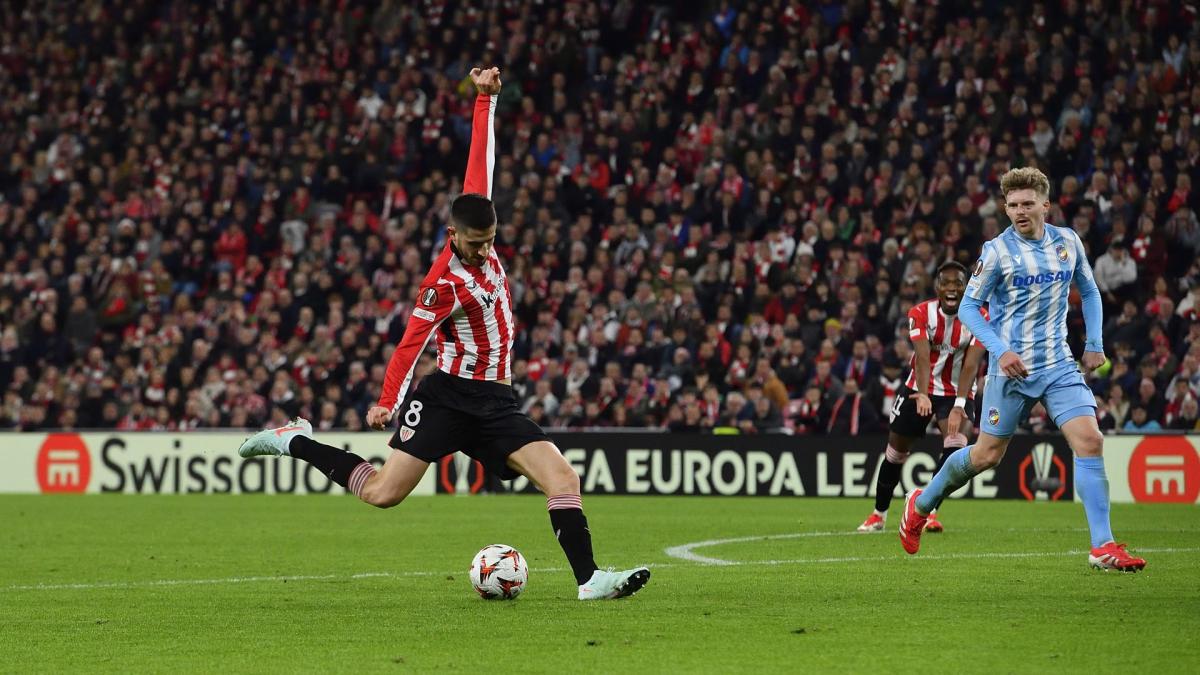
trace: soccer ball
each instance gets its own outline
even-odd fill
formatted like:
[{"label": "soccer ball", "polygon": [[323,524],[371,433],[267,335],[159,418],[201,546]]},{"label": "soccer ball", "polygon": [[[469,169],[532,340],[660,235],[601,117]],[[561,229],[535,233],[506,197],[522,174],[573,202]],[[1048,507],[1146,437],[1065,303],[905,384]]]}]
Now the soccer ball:
[{"label": "soccer ball", "polygon": [[476,554],[469,570],[470,580],[475,591],[484,599],[514,599],[524,590],[528,577],[528,566],[523,556],[514,547],[498,544],[493,544],[485,547]]}]

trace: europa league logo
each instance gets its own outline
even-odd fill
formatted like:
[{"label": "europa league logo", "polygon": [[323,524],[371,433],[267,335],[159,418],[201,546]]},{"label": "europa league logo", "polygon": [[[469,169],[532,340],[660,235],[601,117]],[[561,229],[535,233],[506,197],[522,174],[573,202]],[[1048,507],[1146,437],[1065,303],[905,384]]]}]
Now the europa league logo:
[{"label": "europa league logo", "polygon": [[[1061,494],[1063,483],[1064,474],[1061,462],[1054,454],[1053,446],[1048,443],[1040,443],[1033,447],[1027,460],[1033,467],[1033,476],[1029,481],[1029,487],[1034,499],[1041,500],[1057,499]],[[1051,474],[1057,463],[1059,471]],[[1022,466],[1023,479],[1025,466]]]}]

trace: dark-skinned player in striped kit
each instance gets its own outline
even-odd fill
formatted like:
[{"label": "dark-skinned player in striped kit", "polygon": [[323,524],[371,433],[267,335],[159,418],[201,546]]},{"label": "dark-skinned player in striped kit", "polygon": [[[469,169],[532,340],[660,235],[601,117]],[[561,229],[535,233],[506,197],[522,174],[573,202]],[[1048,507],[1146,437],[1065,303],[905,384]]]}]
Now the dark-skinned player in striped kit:
[{"label": "dark-skinned player in striped kit", "polygon": [[[895,399],[891,412],[888,443],[876,482],[875,509],[858,528],[858,532],[880,532],[884,530],[886,517],[895,488],[900,483],[902,468],[910,454],[913,443],[925,436],[928,427],[935,418],[943,439],[943,450],[937,463],[935,473],[953,452],[967,445],[971,424],[975,381],[985,349],[965,326],[957,314],[967,280],[966,268],[957,262],[949,261],[940,265],[934,278],[937,297],[914,306],[908,313],[908,332],[914,348],[908,378]],[[926,531],[939,532],[944,528],[933,512],[925,524]]]},{"label": "dark-skinned player in striped kit", "polygon": [[[478,93],[474,107],[472,136],[463,193],[452,202],[447,243],[422,282],[404,336],[392,354],[379,402],[367,411],[367,425],[382,430],[397,416],[399,425],[389,443],[393,451],[380,470],[358,456],[314,440],[309,421],[297,418],[283,428],[265,430],[245,440],[239,451],[243,457],[265,455],[290,456],[309,462],[369,505],[386,508],[398,505],[411,493],[431,463],[458,450],[480,461],[490,471],[508,480],[523,474],[546,495],[552,528],[572,567],[581,600],[622,598],[634,594],[646,584],[651,574],[645,566],[619,572],[600,570],[594,560],[588,523],[582,511],[579,477],[544,431],[519,409],[511,384],[512,349],[515,330],[508,281],[494,246],[498,218],[490,198],[495,154],[494,115],[501,84],[498,68],[474,69],[469,73]],[[432,338],[437,346],[437,370],[410,389],[420,355]]]}]

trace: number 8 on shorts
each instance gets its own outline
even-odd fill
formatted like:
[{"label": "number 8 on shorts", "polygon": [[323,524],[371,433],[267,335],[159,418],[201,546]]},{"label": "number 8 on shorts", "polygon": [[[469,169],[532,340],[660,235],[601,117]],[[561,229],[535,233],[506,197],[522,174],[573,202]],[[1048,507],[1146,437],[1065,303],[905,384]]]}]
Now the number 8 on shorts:
[{"label": "number 8 on shorts", "polygon": [[423,405],[420,400],[414,400],[411,401],[409,408],[405,413],[404,418],[404,423],[411,427],[416,427],[420,424],[421,418],[421,412]]}]

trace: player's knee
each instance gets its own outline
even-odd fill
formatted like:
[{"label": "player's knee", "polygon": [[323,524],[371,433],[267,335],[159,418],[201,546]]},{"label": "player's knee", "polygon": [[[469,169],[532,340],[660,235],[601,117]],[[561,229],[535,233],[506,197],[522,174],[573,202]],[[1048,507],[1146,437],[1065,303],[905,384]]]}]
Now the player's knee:
[{"label": "player's knee", "polygon": [[580,478],[576,471],[565,461],[545,480],[544,487],[546,495],[580,494],[581,490]]},{"label": "player's knee", "polygon": [[580,476],[568,465],[555,476],[555,488],[549,494],[580,494],[581,490]]},{"label": "player's knee", "polygon": [[1076,438],[1073,449],[1076,455],[1083,457],[1096,457],[1102,455],[1103,447],[1103,435],[1097,430],[1088,430],[1087,432],[1080,435]]},{"label": "player's knee", "polygon": [[904,464],[911,453],[906,449],[901,449],[892,444],[889,444],[886,449],[885,454],[887,461],[894,464]]}]

